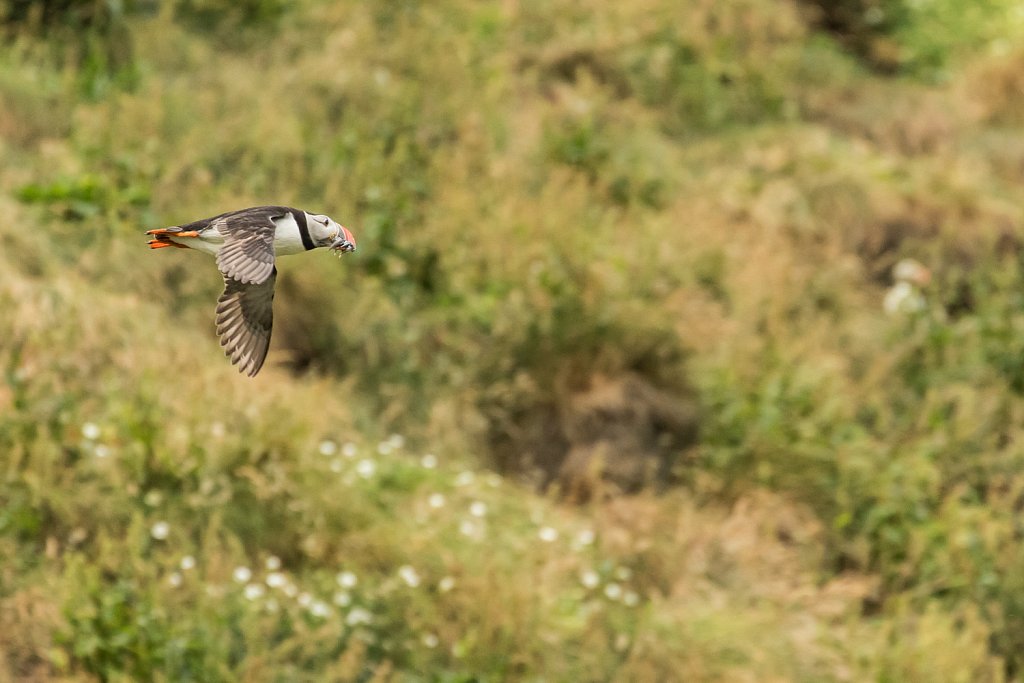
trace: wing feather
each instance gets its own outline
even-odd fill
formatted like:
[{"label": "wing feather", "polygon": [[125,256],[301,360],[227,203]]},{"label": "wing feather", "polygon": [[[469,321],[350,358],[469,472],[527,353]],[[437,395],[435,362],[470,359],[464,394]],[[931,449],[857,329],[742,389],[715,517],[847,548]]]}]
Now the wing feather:
[{"label": "wing feather", "polygon": [[257,283],[243,282],[224,275],[225,289],[218,301],[216,312],[216,327],[221,343],[232,363],[239,366],[239,371],[254,377],[264,364],[269,347],[273,321],[273,311],[272,307],[277,270],[272,266],[269,275],[262,281]]},{"label": "wing feather", "polygon": [[224,276],[245,284],[256,284],[264,282],[273,273],[275,260],[274,241],[276,230],[275,220],[287,214],[287,209],[283,207],[256,207],[251,209],[225,214],[213,220],[213,224],[226,240],[217,255],[217,266]]}]

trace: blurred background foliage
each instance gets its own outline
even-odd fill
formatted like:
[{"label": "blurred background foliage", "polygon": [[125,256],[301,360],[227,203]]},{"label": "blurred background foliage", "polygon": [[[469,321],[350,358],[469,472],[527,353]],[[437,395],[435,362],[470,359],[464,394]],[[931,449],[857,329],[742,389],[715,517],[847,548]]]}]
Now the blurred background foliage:
[{"label": "blurred background foliage", "polygon": [[[45,680],[787,680],[1014,681],[1024,676],[1024,285],[1022,271],[1024,8],[1011,0],[703,0],[439,2],[0,0],[0,463],[0,681]],[[265,202],[327,212],[354,230],[360,250],[339,262],[317,253],[281,261],[271,360],[255,381],[238,376],[220,354],[210,319],[222,282],[206,257],[146,251],[142,231]],[[912,257],[932,274],[903,306],[891,307],[894,265]]]}]

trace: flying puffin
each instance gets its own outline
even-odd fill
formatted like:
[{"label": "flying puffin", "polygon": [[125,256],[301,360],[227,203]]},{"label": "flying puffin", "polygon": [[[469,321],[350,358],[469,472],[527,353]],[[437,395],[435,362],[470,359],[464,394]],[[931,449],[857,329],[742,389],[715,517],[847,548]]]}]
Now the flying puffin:
[{"label": "flying puffin", "polygon": [[153,237],[148,243],[151,249],[170,247],[191,248],[214,255],[225,284],[216,309],[216,327],[220,342],[232,363],[251,377],[258,373],[266,358],[272,330],[272,306],[276,276],[275,257],[327,247],[339,255],[356,250],[356,242],[351,232],[327,216],[284,206],[259,206],[225,213],[186,224],[146,231]]}]

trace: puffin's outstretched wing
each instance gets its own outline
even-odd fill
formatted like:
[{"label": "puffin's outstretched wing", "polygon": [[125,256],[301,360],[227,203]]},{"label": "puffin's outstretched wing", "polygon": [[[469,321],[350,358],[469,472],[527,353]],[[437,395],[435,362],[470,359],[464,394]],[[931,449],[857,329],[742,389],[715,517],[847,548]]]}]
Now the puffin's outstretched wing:
[{"label": "puffin's outstretched wing", "polygon": [[213,220],[212,224],[224,237],[224,243],[217,255],[217,266],[224,276],[243,283],[256,284],[264,282],[272,274],[275,259],[274,244],[276,229],[275,219],[284,217],[289,211],[284,207],[257,207],[225,214]]},{"label": "puffin's outstretched wing", "polygon": [[218,301],[216,312],[217,333],[226,354],[239,369],[251,377],[257,375],[265,360],[270,342],[273,319],[272,305],[277,271],[271,262],[269,275],[261,282],[254,284],[243,283],[225,274],[225,289]]}]

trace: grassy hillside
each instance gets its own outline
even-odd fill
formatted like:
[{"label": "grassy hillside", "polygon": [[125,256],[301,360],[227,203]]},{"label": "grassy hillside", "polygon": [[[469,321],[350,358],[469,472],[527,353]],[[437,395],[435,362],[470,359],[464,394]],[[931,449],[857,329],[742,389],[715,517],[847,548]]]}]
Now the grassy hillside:
[{"label": "grassy hillside", "polygon": [[[1010,681],[1024,678],[1024,221],[1024,50],[1024,13],[1010,0],[699,1],[355,3],[193,0],[138,2],[0,2],[0,372],[0,681],[350,681]],[[266,202],[327,212],[354,231],[360,250],[338,261],[321,251],[281,260],[272,355],[257,379],[241,377],[222,356],[211,324],[221,281],[211,260],[195,252],[146,250],[143,231]],[[917,307],[885,312],[895,264],[913,257],[932,273]]]}]

